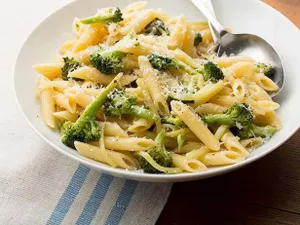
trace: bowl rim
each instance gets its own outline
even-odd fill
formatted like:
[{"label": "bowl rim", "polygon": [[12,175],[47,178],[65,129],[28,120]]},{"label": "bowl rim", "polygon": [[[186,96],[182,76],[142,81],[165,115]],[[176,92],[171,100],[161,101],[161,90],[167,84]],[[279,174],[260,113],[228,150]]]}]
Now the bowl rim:
[{"label": "bowl rim", "polygon": [[[180,182],[203,179],[227,173],[236,170],[245,166],[265,156],[273,151],[286,142],[292,136],[299,130],[300,124],[293,128],[287,136],[271,147],[263,152],[259,154],[232,165],[214,167],[215,169],[211,171],[209,170],[202,172],[190,173],[168,174],[153,174],[134,171],[110,167],[105,164],[89,159],[79,155],[74,155],[63,149],[52,142],[37,129],[26,115],[22,107],[17,95],[16,82],[17,82],[16,75],[16,70],[18,66],[20,58],[21,53],[27,42],[36,31],[49,19],[56,13],[60,11],[81,0],[74,0],[63,5],[53,11],[43,18],[39,24],[33,28],[25,38],[22,43],[20,48],[17,53],[14,63],[12,73],[13,71],[12,82],[13,86],[14,98],[19,110],[27,122],[34,131],[48,144],[59,152],[68,157],[84,165],[101,172],[115,176],[130,179],[143,181],[158,182]],[[250,0],[258,3],[256,4],[261,4],[265,7],[269,7],[272,11],[280,16],[289,23],[300,32],[300,31],[296,25],[284,15],[267,4],[259,0]]]}]

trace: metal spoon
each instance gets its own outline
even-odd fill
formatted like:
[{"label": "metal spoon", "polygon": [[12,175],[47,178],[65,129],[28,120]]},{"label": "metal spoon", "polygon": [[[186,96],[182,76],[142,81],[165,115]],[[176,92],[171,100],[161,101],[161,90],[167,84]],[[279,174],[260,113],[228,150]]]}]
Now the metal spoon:
[{"label": "metal spoon", "polygon": [[[213,52],[217,52],[220,45],[220,39],[219,34],[211,24],[212,23],[208,22],[211,33],[212,34],[213,44],[207,51],[208,55],[209,54]],[[216,18],[216,17],[213,6],[211,0],[202,0],[202,1],[208,9],[212,15]]]},{"label": "metal spoon", "polygon": [[252,58],[259,62],[270,63],[274,66],[275,70],[275,74],[270,78],[279,86],[279,90],[275,92],[270,93],[271,97],[275,96],[282,90],[284,83],[284,73],[282,64],[279,56],[273,47],[266,41],[260,37],[252,34],[234,34],[227,32],[223,26],[217,21],[210,11],[201,0],[191,0],[195,6],[199,9],[208,20],[214,28],[219,35],[220,39],[220,45],[217,52],[217,56],[220,57],[224,55],[230,56],[232,55],[239,56],[247,56]]}]

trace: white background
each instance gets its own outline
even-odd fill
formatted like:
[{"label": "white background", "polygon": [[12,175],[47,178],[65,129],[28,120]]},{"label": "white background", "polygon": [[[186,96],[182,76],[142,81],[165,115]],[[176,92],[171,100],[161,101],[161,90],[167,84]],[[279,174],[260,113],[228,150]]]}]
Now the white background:
[{"label": "white background", "polygon": [[[30,33],[39,23],[42,20],[53,11],[63,5],[69,2],[68,0],[53,0],[49,1],[41,0],[11,0],[5,1],[1,0],[2,3],[0,17],[0,53],[1,51],[0,60],[0,78],[0,99],[1,97],[0,116],[0,167],[2,159],[6,162],[11,159],[11,166],[14,166],[16,158],[22,160],[19,154],[30,154],[35,155],[27,148],[36,141],[40,141],[40,139],[32,130],[22,116],[17,106],[13,90],[13,68],[15,59],[22,44]],[[13,144],[14,142],[18,142],[24,144],[23,148],[15,148]],[[24,141],[25,135],[27,139],[31,139],[31,141]],[[28,76],[28,74],[24,74],[24,76]]]}]

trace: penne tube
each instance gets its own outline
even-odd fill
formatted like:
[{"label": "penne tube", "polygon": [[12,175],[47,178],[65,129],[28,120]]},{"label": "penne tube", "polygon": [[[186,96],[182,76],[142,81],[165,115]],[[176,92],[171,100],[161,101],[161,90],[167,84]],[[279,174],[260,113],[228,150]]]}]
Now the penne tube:
[{"label": "penne tube", "polygon": [[215,58],[214,61],[218,66],[222,68],[226,68],[232,66],[234,64],[241,62],[251,63],[254,64],[254,60],[248,57],[242,56],[234,56],[232,57],[225,57]]},{"label": "penne tube", "polygon": [[149,61],[146,57],[142,56],[138,58],[141,71],[144,79],[145,85],[153,101],[155,106],[161,114],[166,115],[170,114],[169,113],[169,108],[165,98],[162,93],[162,91],[157,82],[157,76]]},{"label": "penne tube", "polygon": [[143,138],[136,138],[132,137],[128,138],[118,137],[105,137],[105,145],[107,148],[107,149],[123,151],[144,151],[149,149],[155,146],[155,142],[151,139]]},{"label": "penne tube", "polygon": [[232,151],[222,151],[218,152],[213,152],[205,154],[202,160],[205,165],[208,166],[222,166],[234,164],[243,160],[244,159],[241,155],[236,152]]},{"label": "penne tube", "polygon": [[204,104],[203,104],[197,107],[195,110],[199,115],[205,115],[216,114],[220,114],[224,112],[227,108],[228,107],[223,106],[213,103],[206,103]]},{"label": "penne tube", "polygon": [[[69,72],[69,77],[82,79],[88,81],[89,81],[103,85],[107,85],[116,77],[112,75],[107,75],[103,74],[95,68],[93,67],[83,66],[85,67],[81,67],[74,71],[70,73]],[[124,86],[128,85],[137,79],[137,76],[133,75],[123,75],[121,79],[120,80],[120,86]]]},{"label": "penne tube", "polygon": [[58,93],[54,95],[54,98],[57,105],[68,110],[70,113],[74,114],[77,110],[76,104],[74,100],[63,94],[59,93]]},{"label": "penne tube", "polygon": [[53,115],[55,117],[62,121],[69,121],[74,122],[78,119],[79,115],[78,113],[72,113],[66,110],[64,111],[54,112]]},{"label": "penne tube", "polygon": [[185,157],[181,155],[173,153],[174,154],[171,154],[173,162],[173,163],[176,167],[180,168],[184,171],[193,173],[194,172],[198,172],[203,171],[207,169],[205,165],[200,161],[196,159],[188,159]]},{"label": "penne tube", "polygon": [[81,51],[86,49],[91,46],[96,45],[103,42],[105,37],[108,33],[106,28],[105,28],[104,24],[100,23],[95,23],[97,24],[92,24],[87,26],[84,31],[81,35],[77,41],[74,45],[72,51],[73,53],[77,53]]},{"label": "penne tube", "polygon": [[43,75],[47,78],[51,80],[57,77],[61,77],[62,75],[62,71],[63,63],[52,63],[46,64],[46,63],[44,64],[37,64],[33,65],[33,69],[37,72]]},{"label": "penne tube", "polygon": [[217,83],[208,83],[193,96],[193,100],[195,101],[193,107],[194,105],[194,108],[198,107],[198,106],[207,102],[211,99],[223,89],[224,85],[223,81],[221,80]]},{"label": "penne tube", "polygon": [[[133,170],[138,168],[138,162],[130,155],[117,152],[109,150],[105,150],[105,151],[107,155],[113,163],[114,167],[116,167],[126,169]],[[103,153],[101,150],[101,148],[93,145],[75,141],[74,145],[75,145],[76,150],[82,155],[88,158],[107,164],[109,164],[109,160],[107,157],[103,157]]]},{"label": "penne tube", "polygon": [[228,150],[229,151],[235,152],[241,155],[241,157],[245,158],[246,157],[249,155],[248,151],[245,149],[243,145],[239,142],[238,138],[233,135],[229,130],[228,132],[223,135],[222,140],[224,143],[224,145]]},{"label": "penne tube", "polygon": [[[51,88],[46,88],[48,89],[43,89],[40,94],[41,108],[42,117],[44,122],[47,126],[51,128],[55,128],[56,127],[56,123],[55,118],[53,115],[53,114],[55,110],[55,106],[53,96],[53,89]],[[45,81],[43,77],[40,81],[42,83],[46,82]]]},{"label": "penne tube", "polygon": [[171,104],[172,109],[175,113],[190,129],[205,145],[211,149],[216,151],[220,149],[220,144],[219,142],[205,125],[197,115],[190,110],[188,106],[178,101],[172,101]]},{"label": "penne tube", "polygon": [[126,131],[125,131],[115,122],[105,122],[104,135],[107,136],[126,137],[124,138],[129,137],[129,136]]}]

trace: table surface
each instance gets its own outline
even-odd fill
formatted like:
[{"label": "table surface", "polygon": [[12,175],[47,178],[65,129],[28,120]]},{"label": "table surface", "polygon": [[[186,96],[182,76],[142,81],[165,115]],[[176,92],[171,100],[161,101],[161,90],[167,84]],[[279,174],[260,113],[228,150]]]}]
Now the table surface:
[{"label": "table surface", "polygon": [[[300,153],[299,149],[300,141],[300,130],[291,139],[275,151],[262,159],[240,170],[225,175],[203,180],[185,183],[175,183],[168,201],[156,225],[228,225],[277,225],[281,224],[296,225],[300,224]],[[263,0],[267,3],[285,15],[300,28],[300,0]]]}]

